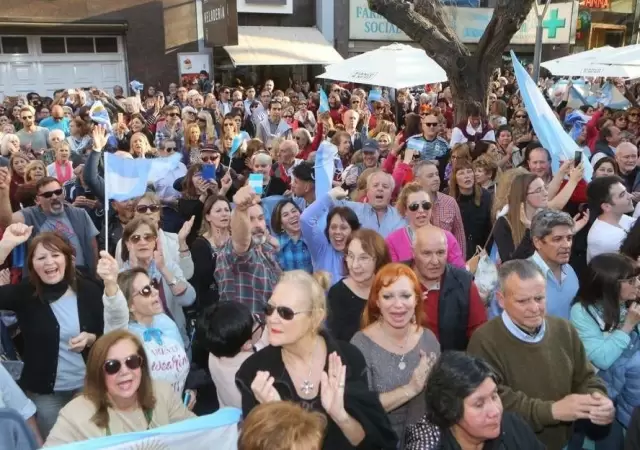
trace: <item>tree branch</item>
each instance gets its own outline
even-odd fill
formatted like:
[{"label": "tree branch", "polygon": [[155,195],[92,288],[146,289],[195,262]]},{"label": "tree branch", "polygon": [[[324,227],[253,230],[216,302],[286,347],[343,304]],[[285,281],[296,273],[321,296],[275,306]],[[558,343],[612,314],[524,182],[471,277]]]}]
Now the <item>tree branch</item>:
[{"label": "tree branch", "polygon": [[442,6],[439,0],[414,0],[414,11],[422,16],[429,21],[442,32],[442,34],[450,40],[459,42],[459,38],[451,26],[451,19]]},{"label": "tree branch", "polygon": [[[369,6],[371,10],[384,17],[391,23],[406,33],[412,40],[420,45],[427,53],[433,59],[446,70],[452,66],[452,62],[461,57],[470,55],[469,51],[455,35],[455,39],[449,39],[428,17],[424,17],[413,10],[410,4],[397,0],[368,0]],[[442,7],[434,7],[439,9],[442,15]],[[437,23],[438,18],[434,18]]]},{"label": "tree branch", "polygon": [[498,0],[498,4],[494,9],[492,17],[483,34],[478,44],[476,55],[490,65],[495,65],[495,59],[499,59],[515,34],[521,27],[533,6],[535,0]]}]

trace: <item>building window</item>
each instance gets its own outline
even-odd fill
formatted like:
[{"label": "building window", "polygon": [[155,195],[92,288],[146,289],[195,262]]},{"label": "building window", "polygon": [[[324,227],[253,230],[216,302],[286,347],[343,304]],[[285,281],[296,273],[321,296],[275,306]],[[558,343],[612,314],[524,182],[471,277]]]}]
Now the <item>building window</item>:
[{"label": "building window", "polygon": [[67,53],[95,53],[94,42],[93,38],[77,37],[67,37],[66,39]]},{"label": "building window", "polygon": [[1,49],[3,54],[28,54],[29,52],[27,40],[26,36],[3,36],[0,41],[1,43]]},{"label": "building window", "polygon": [[95,47],[97,53],[118,53],[118,45],[116,37],[95,37]]},{"label": "building window", "polygon": [[43,54],[62,54],[66,53],[65,41],[65,37],[41,37],[40,40],[41,46],[41,50]]}]

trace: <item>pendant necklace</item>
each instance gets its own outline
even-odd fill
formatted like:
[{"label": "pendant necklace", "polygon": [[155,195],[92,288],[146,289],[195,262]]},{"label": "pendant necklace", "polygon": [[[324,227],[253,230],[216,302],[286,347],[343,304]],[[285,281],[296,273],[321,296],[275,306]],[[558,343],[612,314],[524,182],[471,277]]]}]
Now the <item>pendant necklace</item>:
[{"label": "pendant necklace", "polygon": [[315,352],[317,345],[317,340],[315,345],[314,345],[310,356],[309,371],[307,377],[303,381],[300,387],[301,392],[306,396],[308,396],[313,392],[314,388],[314,383],[311,382],[311,376],[313,369],[313,356]]},{"label": "pendant necklace", "polygon": [[[395,345],[401,349],[403,353],[400,360],[398,364],[398,368],[402,371],[404,371],[405,370],[407,366],[404,360],[405,356],[406,356],[406,352],[404,351],[410,337],[411,333],[409,332],[406,337],[405,340],[404,344],[402,346],[395,344],[393,345]],[[386,336],[386,333],[383,328],[383,332]],[[382,330],[382,325],[381,328]]]}]

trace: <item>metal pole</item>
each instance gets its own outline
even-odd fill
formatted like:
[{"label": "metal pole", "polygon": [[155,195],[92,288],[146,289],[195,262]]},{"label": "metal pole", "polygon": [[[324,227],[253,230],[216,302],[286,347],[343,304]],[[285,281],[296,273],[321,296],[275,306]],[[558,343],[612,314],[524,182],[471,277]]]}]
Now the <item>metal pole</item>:
[{"label": "metal pole", "polygon": [[[534,63],[533,78],[534,82],[538,83],[540,69],[541,59],[542,46],[543,32],[544,30],[543,25],[543,21],[548,9],[551,0],[536,0],[534,6],[537,18],[536,37],[535,47],[534,54],[534,58],[533,65]],[[541,14],[538,7],[538,1],[545,1],[545,6]]]}]

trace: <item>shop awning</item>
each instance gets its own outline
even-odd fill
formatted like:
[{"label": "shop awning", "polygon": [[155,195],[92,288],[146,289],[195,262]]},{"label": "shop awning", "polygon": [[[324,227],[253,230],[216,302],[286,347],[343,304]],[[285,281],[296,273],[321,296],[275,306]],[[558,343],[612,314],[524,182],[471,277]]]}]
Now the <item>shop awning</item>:
[{"label": "shop awning", "polygon": [[229,55],[235,66],[290,65],[333,64],[344,60],[316,27],[281,27],[259,26],[239,26],[238,31],[238,45],[223,47]]}]

